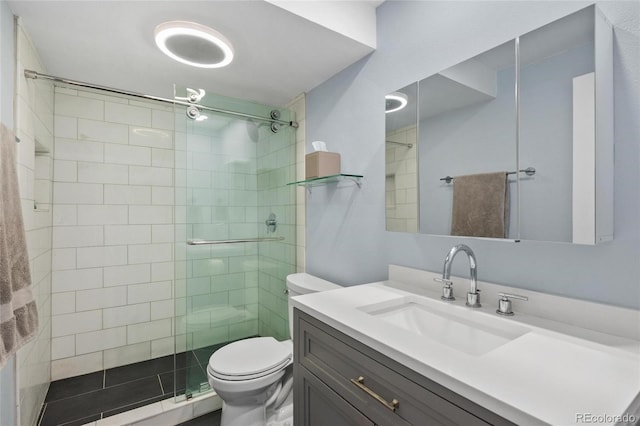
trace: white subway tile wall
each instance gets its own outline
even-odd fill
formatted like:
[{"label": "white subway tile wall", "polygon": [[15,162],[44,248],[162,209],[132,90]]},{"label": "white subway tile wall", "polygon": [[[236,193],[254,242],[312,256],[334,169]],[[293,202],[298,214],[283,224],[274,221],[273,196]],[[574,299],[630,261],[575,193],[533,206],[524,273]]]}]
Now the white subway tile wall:
[{"label": "white subway tile wall", "polygon": [[[196,348],[256,335],[271,335],[279,339],[289,338],[285,289],[286,275],[295,271],[295,188],[285,185],[295,179],[294,131],[286,127],[275,135],[268,127],[227,117],[212,117],[203,123],[190,125],[177,116],[176,141],[175,200],[183,200],[176,208],[175,218],[179,233],[185,238],[212,239],[245,238],[268,235],[265,222],[271,212],[276,213],[278,224],[277,235],[286,237],[285,243],[249,243],[196,247],[176,244],[176,276],[181,278],[176,282],[175,295],[176,323],[184,338],[186,348]],[[153,242],[159,241],[156,227],[162,225],[154,225]],[[160,201],[157,193],[152,194],[154,205]],[[152,318],[160,315],[152,305]],[[188,321],[182,313],[189,313]]]},{"label": "white subway tile wall", "polygon": [[[131,344],[113,349],[108,349],[103,352],[103,356],[104,368],[107,369],[115,367],[134,363],[141,359],[145,358],[150,351],[152,344],[160,340],[156,340],[151,342],[144,342],[136,344]],[[152,358],[160,356],[152,353]],[[168,356],[169,353],[163,354]]]},{"label": "white subway tile wall", "polygon": [[121,306],[103,310],[103,327],[115,327],[141,323],[150,321],[150,304],[144,303],[135,305],[126,305],[126,303]]},{"label": "white subway tile wall", "polygon": [[166,106],[152,102],[143,102],[66,88],[55,88],[55,139],[53,185],[52,280],[52,329],[51,378],[55,380],[152,358],[172,352],[173,288],[174,197],[173,114]]},{"label": "white subway tile wall", "polygon": [[386,199],[385,203],[386,209],[386,227],[388,231],[401,232],[417,232],[418,228],[417,167],[417,150],[416,125],[395,130],[386,135],[386,140],[412,145],[411,149],[404,145],[392,144],[386,144]]},{"label": "white subway tile wall", "polygon": [[[35,296],[39,314],[39,330],[35,338],[18,351],[17,359],[20,417],[22,424],[34,424],[46,394],[50,380],[50,361],[52,352],[51,335],[51,323],[52,301],[51,295],[52,277],[52,253],[51,249],[53,208],[51,204],[52,194],[52,182],[54,161],[52,157],[54,124],[53,105],[54,95],[53,88],[48,82],[29,80],[23,77],[23,70],[28,69],[46,72],[32,44],[19,19],[17,31],[17,59],[18,63],[16,93],[16,135],[22,140],[17,146],[20,195],[28,247],[33,290]],[[58,263],[69,265],[68,261],[58,257]],[[55,346],[56,353],[65,349]]]}]

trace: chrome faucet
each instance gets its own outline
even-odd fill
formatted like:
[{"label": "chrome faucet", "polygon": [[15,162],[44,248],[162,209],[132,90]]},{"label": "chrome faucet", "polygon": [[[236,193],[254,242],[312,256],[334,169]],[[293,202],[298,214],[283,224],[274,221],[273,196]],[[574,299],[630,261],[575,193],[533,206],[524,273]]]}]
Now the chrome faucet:
[{"label": "chrome faucet", "polygon": [[445,259],[442,278],[434,280],[444,283],[443,290],[443,294],[441,298],[444,300],[455,300],[452,287],[453,282],[450,279],[451,267],[453,260],[458,252],[462,251],[466,253],[468,257],[470,265],[470,286],[467,298],[466,305],[474,308],[481,307],[479,289],[477,289],[477,265],[475,256],[473,250],[466,245],[460,244],[451,248]]}]

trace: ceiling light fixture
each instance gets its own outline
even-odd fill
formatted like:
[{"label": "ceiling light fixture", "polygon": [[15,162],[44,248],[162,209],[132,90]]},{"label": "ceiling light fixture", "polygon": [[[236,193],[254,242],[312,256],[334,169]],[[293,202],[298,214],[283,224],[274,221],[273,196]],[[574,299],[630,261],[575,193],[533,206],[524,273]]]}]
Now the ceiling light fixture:
[{"label": "ceiling light fixture", "polygon": [[389,113],[398,111],[402,109],[407,105],[408,101],[408,97],[406,94],[399,92],[393,92],[386,95],[385,98],[385,113]]},{"label": "ceiling light fixture", "polygon": [[171,21],[160,24],[156,27],[154,32],[156,44],[163,53],[177,61],[191,66],[205,68],[219,68],[230,64],[234,56],[233,48],[228,39],[214,29],[196,23],[184,21]]}]

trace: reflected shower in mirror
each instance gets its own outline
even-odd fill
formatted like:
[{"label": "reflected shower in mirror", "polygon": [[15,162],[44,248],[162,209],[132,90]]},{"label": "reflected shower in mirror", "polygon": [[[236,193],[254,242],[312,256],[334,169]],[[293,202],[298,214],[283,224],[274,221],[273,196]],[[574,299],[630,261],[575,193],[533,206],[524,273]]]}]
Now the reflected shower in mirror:
[{"label": "reflected shower in mirror", "polygon": [[387,95],[385,99],[385,119],[386,123],[385,152],[385,189],[386,229],[390,231],[401,232],[418,232],[418,201],[417,148],[417,82]]}]

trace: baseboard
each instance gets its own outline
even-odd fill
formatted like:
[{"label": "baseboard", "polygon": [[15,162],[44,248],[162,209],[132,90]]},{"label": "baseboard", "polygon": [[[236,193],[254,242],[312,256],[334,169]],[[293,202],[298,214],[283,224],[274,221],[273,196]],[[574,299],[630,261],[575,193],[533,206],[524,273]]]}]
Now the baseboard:
[{"label": "baseboard", "polygon": [[205,394],[188,400],[182,401],[176,403],[174,397],[151,404],[100,420],[88,423],[83,426],[140,426],[177,425],[192,419],[222,408],[222,399],[213,391]]}]

